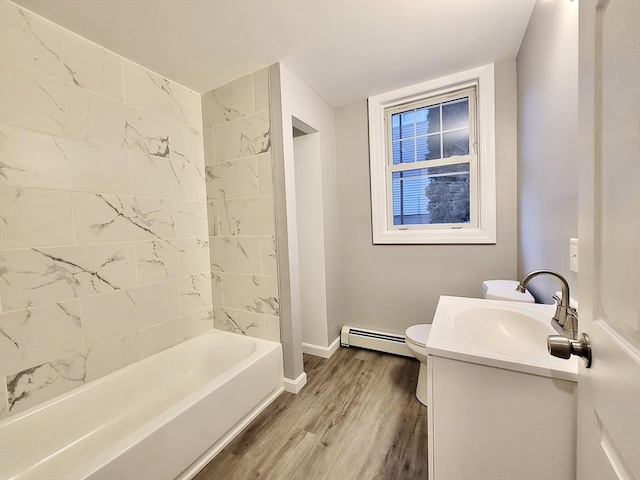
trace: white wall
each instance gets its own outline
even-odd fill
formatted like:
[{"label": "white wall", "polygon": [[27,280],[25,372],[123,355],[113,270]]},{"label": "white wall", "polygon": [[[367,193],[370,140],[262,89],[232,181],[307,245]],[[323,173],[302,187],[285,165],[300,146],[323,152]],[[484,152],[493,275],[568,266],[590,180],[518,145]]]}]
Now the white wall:
[{"label": "white wall", "polygon": [[412,324],[431,322],[440,295],[481,296],[481,282],[485,279],[513,279],[516,275],[516,83],[515,62],[496,63],[496,159],[497,181],[497,245],[372,245],[368,145],[367,106],[365,101],[342,107],[336,110],[336,140],[338,156],[338,196],[340,208],[340,272],[343,279],[341,300],[343,324],[401,333]]},{"label": "white wall", "polygon": [[[578,194],[577,179],[578,154],[577,149],[578,120],[578,2],[555,1],[551,2],[536,2],[517,60],[518,86],[518,228],[519,232],[518,269],[519,276],[540,268],[550,269],[563,275],[570,283],[572,296],[577,297],[577,276],[569,270],[569,239],[578,234],[577,207]],[[539,301],[553,304],[552,294],[560,288],[557,280],[547,277],[538,277],[529,284],[529,288]]]},{"label": "white wall", "polygon": [[295,193],[295,160],[292,127],[294,117],[318,132],[320,152],[320,167],[322,194],[322,217],[316,220],[323,223],[325,285],[327,317],[327,334],[319,346],[327,346],[338,336],[341,324],[340,299],[341,295],[338,248],[338,231],[335,136],[335,110],[284,66],[277,63],[271,67],[272,129],[276,182],[278,243],[279,253],[280,291],[283,310],[281,315],[285,373],[286,378],[295,378],[302,373],[301,345],[303,336],[299,330],[301,323],[300,291]]},{"label": "white wall", "polygon": [[320,346],[327,346],[338,336],[341,324],[340,303],[340,277],[338,269],[337,233],[338,229],[337,208],[335,126],[335,110],[321,98],[302,81],[281,64],[280,68],[282,85],[282,100],[284,132],[285,159],[294,158],[292,130],[286,126],[294,117],[318,131],[320,151],[320,166],[322,197],[322,217],[316,220],[323,223],[325,284],[327,319],[327,334]]}]

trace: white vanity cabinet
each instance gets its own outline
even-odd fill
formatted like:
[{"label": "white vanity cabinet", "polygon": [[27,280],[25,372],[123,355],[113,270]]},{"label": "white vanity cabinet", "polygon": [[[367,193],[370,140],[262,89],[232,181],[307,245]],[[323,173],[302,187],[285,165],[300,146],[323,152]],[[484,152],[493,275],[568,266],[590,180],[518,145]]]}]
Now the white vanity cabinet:
[{"label": "white vanity cabinet", "polygon": [[[549,356],[546,350],[546,336],[540,340],[542,353],[528,351],[519,355],[507,344],[502,352],[494,345],[488,349],[469,338],[463,329],[456,329],[455,312],[465,311],[468,318],[469,308],[491,308],[519,310],[518,306],[499,301],[441,297],[427,344],[428,362],[428,416],[429,480],[524,480],[529,479],[574,480],[576,471],[576,400],[577,360],[565,361]],[[527,315],[541,312],[540,320],[544,322],[549,307],[530,305]],[[549,335],[555,333],[550,325]]]},{"label": "white vanity cabinet", "polygon": [[576,426],[576,383],[491,367],[435,356],[429,356],[429,382],[431,386],[429,412],[429,462],[430,480],[482,479],[487,480],[519,480],[532,479],[575,480]]}]

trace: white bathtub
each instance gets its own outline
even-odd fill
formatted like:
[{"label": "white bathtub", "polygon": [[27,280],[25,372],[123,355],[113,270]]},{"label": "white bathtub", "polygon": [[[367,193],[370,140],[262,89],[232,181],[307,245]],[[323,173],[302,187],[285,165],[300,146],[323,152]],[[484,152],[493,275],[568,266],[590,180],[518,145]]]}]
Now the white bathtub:
[{"label": "white bathtub", "polygon": [[0,422],[0,479],[75,479],[106,480],[191,478],[245,426],[282,392],[282,357],[280,344],[214,330],[157,354],[50,401]]}]

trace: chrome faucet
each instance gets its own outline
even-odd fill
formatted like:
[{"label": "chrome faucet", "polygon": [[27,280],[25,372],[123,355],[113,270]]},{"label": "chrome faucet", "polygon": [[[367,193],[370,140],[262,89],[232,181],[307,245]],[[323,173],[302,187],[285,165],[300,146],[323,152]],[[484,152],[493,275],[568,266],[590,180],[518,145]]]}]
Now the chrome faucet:
[{"label": "chrome faucet", "polygon": [[578,331],[578,315],[576,310],[569,305],[570,301],[569,285],[566,279],[561,275],[549,270],[536,270],[526,275],[515,289],[524,294],[526,286],[530,280],[537,276],[542,274],[554,276],[561,282],[561,299],[554,295],[556,303],[556,310],[551,323],[555,330],[564,335],[572,339],[577,339]]}]

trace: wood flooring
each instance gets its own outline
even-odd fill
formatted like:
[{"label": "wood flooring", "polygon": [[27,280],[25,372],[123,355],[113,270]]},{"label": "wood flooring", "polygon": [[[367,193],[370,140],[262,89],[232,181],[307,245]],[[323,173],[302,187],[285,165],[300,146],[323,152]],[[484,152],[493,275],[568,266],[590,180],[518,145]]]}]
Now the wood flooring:
[{"label": "wood flooring", "polygon": [[284,392],[197,475],[195,480],[415,480],[427,479],[427,409],[414,398],[419,365],[417,360],[352,347],[341,348],[329,359],[305,355],[304,363],[309,383],[296,395]]}]

